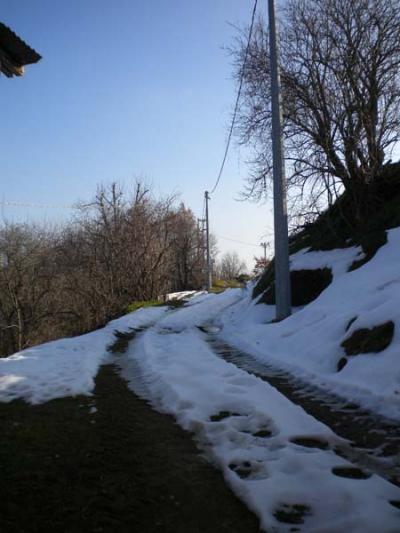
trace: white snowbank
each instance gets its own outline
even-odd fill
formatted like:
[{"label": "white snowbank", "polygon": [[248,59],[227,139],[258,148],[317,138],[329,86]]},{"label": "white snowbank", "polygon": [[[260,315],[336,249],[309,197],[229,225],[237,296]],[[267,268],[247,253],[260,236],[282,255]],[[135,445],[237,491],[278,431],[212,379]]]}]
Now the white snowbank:
[{"label": "white snowbank", "polygon": [[0,359],[0,401],[7,402],[17,398],[21,398],[33,404],[44,402],[55,398],[83,394],[90,394],[94,387],[94,379],[100,365],[107,358],[107,346],[114,341],[113,331],[118,330],[124,331],[132,327],[139,327],[155,321],[167,311],[166,307],[141,309],[111,322],[101,329],[78,337],[57,340],[24,350],[9,357]]},{"label": "white snowbank", "polygon": [[290,257],[290,270],[293,271],[308,269],[315,270],[313,269],[331,268],[333,277],[337,277],[347,272],[350,265],[357,259],[362,259],[365,255],[360,247],[350,247],[348,248],[331,250],[327,251],[309,251],[309,248],[301,250]]},{"label": "white snowbank", "polygon": [[[314,301],[278,324],[266,324],[275,316],[274,306],[256,305],[249,294],[219,318],[223,327],[222,336],[227,341],[263,360],[287,369],[304,378],[387,416],[400,420],[400,228],[388,231],[388,241],[367,264],[352,272],[346,272],[346,268],[359,253],[356,248],[326,252],[298,253],[293,257],[294,268],[320,268],[324,266],[333,267],[335,274],[332,284]],[[391,320],[396,324],[393,341],[387,349],[377,354],[372,353],[349,357],[347,365],[338,373],[337,366],[339,359],[345,355],[340,343],[358,329],[379,325]],[[353,317],[357,318],[346,333],[346,327]]]},{"label": "white snowbank", "polygon": [[[113,342],[115,329],[122,331],[156,322],[166,315],[160,322],[160,328],[183,328],[196,322],[199,326],[207,319],[214,319],[221,309],[237,301],[241,296],[241,290],[228,290],[218,298],[216,294],[196,293],[185,308],[172,312],[166,307],[154,307],[144,308],[111,322],[101,329],[78,337],[60,339],[24,350],[6,358],[0,358],[0,401],[7,402],[17,398],[21,398],[33,404],[60,397],[82,394],[90,394],[94,387],[94,379],[100,366],[108,357],[107,346]],[[211,302],[214,312],[209,313]]]},{"label": "white snowbank", "polygon": [[196,291],[194,290],[190,291],[183,291],[165,294],[165,301],[176,300],[181,300],[187,298],[194,298],[198,296],[203,294],[207,294],[207,292],[205,291]]},{"label": "white snowbank", "polygon": [[239,301],[243,296],[243,289],[229,289],[220,294],[206,294],[198,296],[194,299],[189,301],[187,305],[168,315],[158,322],[158,327],[170,330],[179,331],[191,326],[200,326],[206,323],[210,323],[225,309]]},{"label": "white snowbank", "polygon": [[[178,332],[156,326],[148,330],[131,345],[127,354],[141,369],[150,397],[158,408],[174,415],[183,428],[196,434],[200,441],[223,471],[226,481],[238,495],[260,518],[262,527],[269,531],[289,532],[291,527],[277,521],[273,514],[283,505],[307,505],[310,509],[310,515],[305,517],[304,532],[339,533],[346,531],[357,533],[395,532],[399,522],[399,511],[387,502],[400,498],[400,490],[374,474],[364,481],[333,476],[332,467],[351,465],[330,451],[303,447],[290,442],[292,438],[302,436],[317,438],[333,444],[341,441],[329,428],[318,422],[263,381],[216,357],[201,337],[201,333],[186,322],[185,329]],[[207,302],[211,316],[215,311],[216,299]],[[160,322],[172,320],[173,314]]]}]

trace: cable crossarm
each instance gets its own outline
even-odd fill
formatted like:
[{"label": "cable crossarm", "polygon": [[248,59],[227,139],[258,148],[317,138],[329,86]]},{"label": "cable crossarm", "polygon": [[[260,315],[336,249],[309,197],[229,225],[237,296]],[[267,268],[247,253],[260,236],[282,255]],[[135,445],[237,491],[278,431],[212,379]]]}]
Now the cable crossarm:
[{"label": "cable crossarm", "polygon": [[218,186],[223,172],[229,149],[230,145],[239,105],[242,89],[244,79],[244,75],[252,37],[258,0],[255,0],[254,3],[251,22],[249,32],[245,55],[241,71],[239,85],[233,114],[227,141],[223,158],[216,182],[209,194],[213,194]]}]

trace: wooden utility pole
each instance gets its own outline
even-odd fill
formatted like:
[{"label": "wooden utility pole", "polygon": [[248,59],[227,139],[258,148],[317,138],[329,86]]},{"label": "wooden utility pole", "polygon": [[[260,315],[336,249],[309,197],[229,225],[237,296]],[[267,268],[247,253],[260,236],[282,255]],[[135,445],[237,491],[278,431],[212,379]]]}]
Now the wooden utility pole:
[{"label": "wooden utility pole", "polygon": [[291,314],[291,295],[289,261],[288,230],[285,169],[283,153],[281,95],[279,64],[279,58],[277,38],[275,4],[274,0],[268,0],[269,20],[270,58],[271,92],[272,114],[272,137],[273,159],[274,205],[275,262],[275,284],[276,320],[282,320]]},{"label": "wooden utility pole", "polygon": [[268,243],[264,242],[260,243],[260,246],[263,247],[264,253],[264,261],[266,262],[267,259],[266,252],[268,245]]},{"label": "wooden utility pole", "polygon": [[209,217],[208,202],[210,198],[208,191],[205,191],[205,201],[206,207],[205,211],[206,221],[206,286],[207,290],[210,290],[212,286],[212,277],[210,249],[210,242],[209,221]]},{"label": "wooden utility pole", "polygon": [[[205,270],[206,259],[206,255],[205,224],[206,220],[204,218],[200,219],[198,217],[197,221],[198,235],[198,257],[200,261],[201,267],[201,277],[205,276],[206,268]],[[205,281],[203,281],[201,286],[205,287]]]}]

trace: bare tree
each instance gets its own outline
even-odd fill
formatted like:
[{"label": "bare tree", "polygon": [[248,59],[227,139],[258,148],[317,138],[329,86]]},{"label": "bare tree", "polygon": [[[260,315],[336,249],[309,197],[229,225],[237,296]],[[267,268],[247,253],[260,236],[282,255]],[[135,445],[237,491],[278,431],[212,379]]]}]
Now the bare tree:
[{"label": "bare tree", "polygon": [[192,211],[181,204],[175,212],[174,217],[171,238],[171,246],[170,250],[172,263],[170,268],[173,285],[173,290],[180,291],[178,290],[196,289],[202,286],[204,274],[204,236],[198,225],[197,221]]},{"label": "bare tree", "polygon": [[241,260],[237,252],[233,251],[224,253],[218,266],[218,274],[220,278],[226,281],[233,280],[237,279],[241,274],[245,274],[247,269],[245,262]]},{"label": "bare tree", "polygon": [[150,187],[139,181],[134,184],[133,194],[126,193],[117,183],[99,187],[92,202],[81,205],[73,221],[54,231],[26,224],[3,225],[0,229],[0,356],[62,336],[76,335],[101,326],[111,319],[123,314],[132,301],[156,299],[158,295],[175,290],[198,288],[203,284],[203,237],[193,213],[182,204],[177,207],[175,195],[155,199]]},{"label": "bare tree", "polygon": [[[288,183],[302,195],[307,195],[308,211],[312,210],[309,198],[313,198],[314,208],[322,196],[331,203],[344,189],[351,200],[355,220],[361,220],[364,205],[382,174],[382,169],[400,135],[400,4],[398,0],[289,0],[282,13],[281,34],[281,70],[284,111],[284,129],[287,158],[292,171]],[[268,37],[264,22],[260,18],[251,44],[244,74],[243,96],[240,109],[237,132],[240,142],[254,148],[253,170],[246,193],[250,197],[259,198],[267,192],[272,163],[270,140],[271,123]],[[241,73],[246,42],[243,33],[234,51],[237,77]]]},{"label": "bare tree", "polygon": [[79,254],[71,253],[76,266],[74,275],[66,278],[72,285],[68,290],[80,291],[81,297],[89,309],[90,322],[98,325],[117,315],[133,300],[147,300],[156,297],[170,284],[170,245],[174,217],[173,196],[158,200],[152,198],[150,189],[143,183],[137,182],[131,197],[125,194],[117,184],[99,188],[93,202],[83,205],[77,221],[76,229],[70,236],[73,250],[79,250]]},{"label": "bare tree", "polygon": [[0,351],[5,354],[22,349],[40,339],[44,329],[52,329],[56,315],[60,317],[63,312],[62,306],[56,305],[56,286],[54,273],[53,250],[53,234],[49,231],[33,226],[13,224],[5,224],[0,230],[0,255],[1,259],[0,276]]}]

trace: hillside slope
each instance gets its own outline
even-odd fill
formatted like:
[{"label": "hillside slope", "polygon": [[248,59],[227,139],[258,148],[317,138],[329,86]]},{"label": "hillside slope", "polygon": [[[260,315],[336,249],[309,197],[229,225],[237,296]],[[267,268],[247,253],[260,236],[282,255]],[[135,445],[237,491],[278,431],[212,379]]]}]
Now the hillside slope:
[{"label": "hillside slope", "polygon": [[321,251],[301,250],[291,256],[291,271],[296,272],[308,272],[312,278],[312,273],[329,272],[330,279],[311,303],[294,308],[293,315],[280,323],[274,323],[275,310],[273,305],[257,304],[260,300],[265,302],[265,295],[272,294],[270,289],[253,299],[251,287],[247,292],[247,296],[222,316],[219,321],[223,327],[222,335],[231,343],[251,353],[259,359],[289,370],[298,376],[339,394],[368,408],[400,420],[400,227],[384,232],[387,243],[380,247],[371,259],[365,263],[365,254],[360,247]]}]

